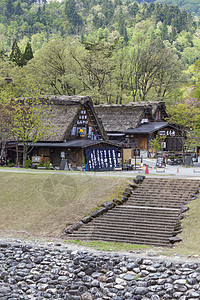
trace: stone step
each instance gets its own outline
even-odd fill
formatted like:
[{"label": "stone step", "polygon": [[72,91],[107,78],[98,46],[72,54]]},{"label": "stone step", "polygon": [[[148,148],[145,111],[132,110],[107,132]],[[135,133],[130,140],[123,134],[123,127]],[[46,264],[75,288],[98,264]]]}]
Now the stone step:
[{"label": "stone step", "polygon": [[143,223],[142,225],[141,223],[135,224],[124,224],[120,226],[113,222],[111,225],[111,223],[107,223],[101,222],[103,223],[96,223],[86,228],[82,227],[82,230],[79,232],[88,232],[86,231],[91,229],[89,228],[94,228],[95,226],[95,232],[102,231],[109,233],[109,232],[113,234],[118,233],[118,232],[131,235],[132,233],[137,234],[143,233],[146,234],[151,234],[151,236],[154,234],[163,236],[165,234],[172,234],[173,231],[174,233],[174,226],[168,227],[164,225],[166,224],[159,224],[152,226]]},{"label": "stone step", "polygon": [[191,197],[190,195],[192,194],[184,195],[179,197],[178,195],[178,197],[171,195],[173,194],[169,195],[164,195],[160,193],[161,194],[157,193],[153,194],[149,193],[150,194],[145,194],[139,193],[141,194],[132,194],[131,193],[130,198],[136,199],[134,198],[142,199],[140,198],[149,199],[155,199],[162,200],[162,198],[166,201],[171,200],[178,201],[182,201]]},{"label": "stone step", "polygon": [[125,216],[115,215],[111,215],[108,217],[100,218],[98,219],[102,221],[105,220],[114,220],[112,221],[119,219],[117,220],[122,220],[124,222],[132,222],[140,220],[145,220],[145,222],[149,220],[152,222],[159,222],[161,225],[161,223],[170,222],[174,222],[172,221],[177,220],[178,216],[171,216],[155,215],[149,214],[147,215],[140,215],[133,217],[135,216],[130,216],[130,217],[123,215]]},{"label": "stone step", "polygon": [[[129,204],[131,207],[131,205],[136,207],[136,206],[140,207],[144,207],[145,208],[147,204],[149,206],[147,207],[155,208],[159,206],[161,208],[166,208],[166,203],[160,203],[158,204],[154,202],[155,203],[149,202],[137,202],[139,203],[135,202],[130,202],[126,204]],[[180,209],[180,205],[168,204],[167,207],[170,208],[170,207],[175,209],[177,209],[175,208]]]},{"label": "stone step", "polygon": [[167,214],[167,216],[174,215],[178,215],[179,211],[179,209],[169,208],[156,207],[152,207],[144,206],[146,207],[140,206],[142,207],[138,206],[128,205],[128,201],[126,204],[118,206],[111,210],[107,212],[108,213],[103,216],[113,214],[117,215],[126,214],[133,215],[137,216],[139,214],[143,215],[152,214],[154,215],[156,213],[163,214],[163,215]]},{"label": "stone step", "polygon": [[102,221],[103,220],[121,220],[126,221],[126,220],[130,222],[134,222],[134,220],[142,220],[142,219],[146,221],[149,220],[153,222],[154,220],[155,222],[159,220],[159,222],[172,222],[174,219],[177,220],[178,215],[172,216],[174,215],[169,216],[165,215],[159,215],[151,214],[141,215],[143,214],[137,215],[133,215],[129,216],[125,215],[121,216],[119,213],[118,215],[116,214],[106,216],[106,214],[105,213],[105,217],[101,218],[103,217],[97,218]]},{"label": "stone step", "polygon": [[186,202],[184,201],[177,203],[173,201],[164,201],[160,202],[156,200],[151,199],[144,201],[146,200],[140,199],[129,199],[126,203],[127,205],[134,206],[144,206],[144,207],[148,205],[150,208],[150,206],[153,207],[171,208],[178,208]]},{"label": "stone step", "polygon": [[[178,212],[173,213],[173,212],[166,211],[168,212],[153,211],[152,212],[150,207],[149,209],[143,212],[142,210],[138,211],[135,209],[132,211],[121,211],[115,212],[115,211],[107,213],[100,217],[99,218],[100,220],[105,219],[119,219],[126,220],[126,219],[130,221],[136,219],[143,219],[147,220],[149,219],[153,221],[159,219],[160,221],[162,220],[167,222],[167,221],[171,222],[173,219],[177,219],[179,215]],[[152,207],[153,209],[155,208],[153,207]]]},{"label": "stone step", "polygon": [[141,198],[141,197],[146,198],[148,198],[146,197],[151,198],[159,199],[161,200],[163,198],[167,200],[173,199],[179,201],[179,200],[181,201],[186,198],[188,198],[191,194],[191,193],[187,195],[185,194],[186,195],[176,196],[171,195],[173,194],[166,195],[168,194],[163,195],[165,194],[154,192],[156,193],[144,193],[144,195],[141,191],[141,193],[132,193],[130,196],[130,198],[138,198],[136,197]]},{"label": "stone step", "polygon": [[181,190],[182,191],[177,194],[176,193],[175,195],[173,190],[171,191],[166,191],[154,189],[144,190],[134,189],[136,190],[133,190],[131,194],[135,195],[139,194],[139,195],[143,194],[144,195],[151,193],[151,194],[156,195],[160,194],[166,196],[173,196],[179,198],[186,196],[184,195],[188,195],[193,192],[192,191],[188,191],[188,188],[186,192],[184,192]]},{"label": "stone step", "polygon": [[150,237],[144,236],[146,237],[141,237],[123,236],[120,235],[116,236],[113,237],[111,234],[111,236],[103,234],[99,234],[94,236],[94,235],[86,237],[86,235],[82,235],[76,236],[77,235],[71,236],[71,234],[69,238],[71,238],[83,240],[93,240],[106,241],[123,243],[142,244],[158,246],[169,246],[169,242],[168,237],[162,238],[161,236],[160,238]]},{"label": "stone step", "polygon": [[147,185],[144,181],[144,184],[140,184],[136,187],[139,189],[143,186],[146,189],[151,189],[155,187],[155,188],[162,189],[166,189],[164,190],[170,189],[170,190],[174,189],[175,191],[178,190],[185,190],[190,189],[190,190],[194,189],[198,189],[199,185],[200,184],[175,184],[171,183],[167,184],[163,184],[162,182],[156,184],[152,183],[147,183]]},{"label": "stone step", "polygon": [[185,203],[190,200],[190,195],[196,193],[199,186],[200,181],[158,178],[145,178],[143,182],[133,189],[131,195],[126,202],[113,208],[101,216],[92,220],[89,224],[85,224],[77,231],[67,236],[68,239],[99,240],[115,242],[121,242],[137,244],[143,244],[161,246],[170,246],[169,238],[174,235],[174,229],[179,220],[181,206]]},{"label": "stone step", "polygon": [[104,224],[104,225],[107,224],[111,227],[113,223],[116,227],[119,227],[131,224],[131,226],[143,226],[156,228],[155,227],[163,226],[169,228],[173,228],[175,222],[176,224],[176,218],[174,218],[174,223],[173,220],[172,219],[168,220],[168,223],[166,219],[156,219],[152,221],[152,219],[151,218],[147,219],[135,218],[136,219],[129,218],[131,219],[115,218],[117,219],[111,218],[107,219],[109,218],[100,219],[99,217],[99,220],[96,220],[90,223],[93,225]]},{"label": "stone step", "polygon": [[88,230],[93,236],[101,233],[101,234],[113,236],[113,237],[117,236],[121,236],[134,237],[137,235],[138,239],[140,237],[149,237],[154,238],[158,237],[162,239],[163,238],[169,237],[169,233],[170,235],[174,232],[173,231],[167,230],[163,230],[157,231],[149,230],[147,231],[142,229],[135,231],[134,229],[130,228],[121,228],[121,230],[120,231],[115,228],[108,228],[104,227],[94,226],[91,225],[91,226],[87,228],[85,227],[81,227],[77,233],[73,233],[73,234],[79,236],[77,235],[84,234],[88,234]]},{"label": "stone step", "polygon": [[174,183],[179,184],[200,184],[199,181],[199,180],[194,179],[190,178],[192,179],[186,179],[172,178],[174,179],[170,178],[164,178],[159,177],[155,178],[147,178],[142,182],[146,184],[150,184],[154,183],[156,184],[162,182],[165,184],[169,183],[176,184]]},{"label": "stone step", "polygon": [[188,197],[180,199],[172,198],[173,197],[167,198],[161,196],[160,200],[159,197],[155,196],[157,197],[153,197],[150,195],[149,197],[148,195],[142,196],[143,195],[139,196],[138,195],[136,196],[132,196],[128,198],[129,203],[131,201],[148,201],[163,202],[167,204],[168,203],[175,203],[180,204],[185,202],[188,198]]},{"label": "stone step", "polygon": [[186,189],[188,190],[184,191],[182,189],[179,191],[174,191],[173,189],[171,190],[168,189],[167,191],[163,191],[162,189],[158,189],[154,188],[153,190],[152,188],[150,189],[151,188],[143,190],[141,189],[134,189],[132,192],[132,194],[153,194],[157,195],[155,194],[160,194],[168,196],[181,197],[191,195],[189,194],[193,193],[194,189],[192,190]]},{"label": "stone step", "polygon": [[164,192],[165,190],[165,193],[171,193],[169,192],[176,194],[176,193],[180,193],[180,194],[193,192],[199,189],[196,187],[189,187],[189,186],[184,188],[180,187],[179,188],[175,188],[171,186],[162,187],[158,186],[151,186],[147,187],[143,186],[144,187],[139,187],[133,190],[136,192],[143,191],[141,190],[145,188],[145,192],[149,192],[153,191],[152,192],[156,190],[157,191]]}]

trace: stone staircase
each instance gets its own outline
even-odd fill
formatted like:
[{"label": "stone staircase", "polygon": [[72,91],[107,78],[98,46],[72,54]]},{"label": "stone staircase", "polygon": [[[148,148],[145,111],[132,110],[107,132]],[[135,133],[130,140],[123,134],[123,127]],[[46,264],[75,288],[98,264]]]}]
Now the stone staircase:
[{"label": "stone staircase", "polygon": [[182,211],[184,211],[184,205],[188,203],[193,198],[197,198],[195,196],[198,192],[200,181],[196,180],[170,179],[160,178],[146,178],[136,186],[130,185],[132,190],[128,200],[121,205],[116,206],[102,215],[94,219],[90,222],[81,226],[78,230],[66,236],[70,239],[89,240],[98,240],[139,244],[146,244],[160,246],[168,246],[176,240],[172,239],[180,232],[180,223],[179,221],[182,217]]}]

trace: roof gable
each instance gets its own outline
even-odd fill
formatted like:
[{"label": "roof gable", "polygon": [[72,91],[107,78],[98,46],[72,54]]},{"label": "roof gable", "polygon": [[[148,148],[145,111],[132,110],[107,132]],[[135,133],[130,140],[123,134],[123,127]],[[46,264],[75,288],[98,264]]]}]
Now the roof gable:
[{"label": "roof gable", "polygon": [[[51,124],[52,128],[52,135],[49,135],[44,141],[56,141],[60,142],[69,139],[72,128],[79,118],[80,113],[83,108],[90,110],[91,115],[96,127],[95,127],[98,132],[101,139],[106,139],[107,137],[102,125],[93,109],[93,104],[90,96],[79,96],[51,95],[49,96],[45,96],[40,98],[41,101],[45,100],[44,101],[51,105],[51,116],[47,117]],[[80,126],[81,128],[81,123]]]}]

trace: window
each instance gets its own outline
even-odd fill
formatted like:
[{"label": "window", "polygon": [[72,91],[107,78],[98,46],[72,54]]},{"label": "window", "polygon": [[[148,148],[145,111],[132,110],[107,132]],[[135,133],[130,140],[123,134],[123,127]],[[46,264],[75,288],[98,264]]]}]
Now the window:
[{"label": "window", "polygon": [[155,117],[156,121],[160,121],[161,119],[161,111],[159,110],[160,111],[156,111],[156,113]]},{"label": "window", "polygon": [[74,126],[71,131],[71,135],[74,136],[76,135],[76,126]]},{"label": "window", "polygon": [[139,139],[134,137],[129,137],[129,144],[131,147],[135,147],[135,148],[139,147]]}]

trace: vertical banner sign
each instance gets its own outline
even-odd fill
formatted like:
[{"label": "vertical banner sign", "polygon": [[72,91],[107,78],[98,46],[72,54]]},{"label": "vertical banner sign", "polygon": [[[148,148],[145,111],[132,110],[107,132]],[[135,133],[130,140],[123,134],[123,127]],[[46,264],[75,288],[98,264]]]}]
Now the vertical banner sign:
[{"label": "vertical banner sign", "polygon": [[95,148],[89,148],[85,149],[86,159],[89,172],[90,171],[103,171],[114,170],[115,167],[117,167],[117,150],[115,147],[109,148],[105,148],[101,147]]}]

